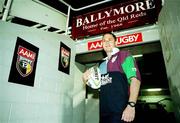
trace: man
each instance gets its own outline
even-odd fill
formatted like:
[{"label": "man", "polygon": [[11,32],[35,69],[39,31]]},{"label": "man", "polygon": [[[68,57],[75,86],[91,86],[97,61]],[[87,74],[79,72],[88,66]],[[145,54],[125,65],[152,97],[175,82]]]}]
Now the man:
[{"label": "man", "polygon": [[[140,76],[139,71],[135,62],[135,61],[128,51],[119,51],[119,50],[115,45],[116,39],[117,41],[116,36],[112,33],[108,33],[104,34],[102,39],[103,47],[104,51],[106,52],[107,56],[104,60],[105,61],[101,63],[99,67],[102,78],[101,80],[100,97],[100,123],[117,123],[130,122],[134,120],[135,116],[135,105],[137,100],[140,87]],[[83,75],[83,82],[87,82],[88,78],[89,80],[90,72],[88,69]]]}]

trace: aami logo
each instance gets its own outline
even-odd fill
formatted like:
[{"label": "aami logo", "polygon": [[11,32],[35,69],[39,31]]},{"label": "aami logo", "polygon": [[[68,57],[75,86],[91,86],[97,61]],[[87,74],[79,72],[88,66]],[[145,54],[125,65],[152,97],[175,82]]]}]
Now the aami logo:
[{"label": "aami logo", "polygon": [[68,67],[70,60],[70,52],[64,48],[62,46],[61,49],[61,62],[63,67],[66,68]]},{"label": "aami logo", "polygon": [[28,59],[31,59],[33,62],[35,59],[35,55],[37,55],[33,52],[21,46],[19,46],[18,51],[17,55],[18,54],[20,56],[22,56]]},{"label": "aami logo", "polygon": [[93,50],[102,49],[102,40],[98,40],[93,42],[88,42],[88,50]]},{"label": "aami logo", "polygon": [[18,55],[16,63],[16,66],[17,70],[22,77],[25,77],[32,73],[35,59],[36,59],[36,53],[24,47],[20,46],[18,48],[17,56]]},{"label": "aami logo", "polygon": [[[142,42],[143,41],[142,37],[142,33],[135,33],[133,34],[122,36],[117,37],[116,47],[117,46],[119,46],[133,43]],[[96,41],[92,41],[94,42],[90,41],[92,42],[88,42],[88,50],[93,50],[102,49],[102,40],[98,40]]]}]

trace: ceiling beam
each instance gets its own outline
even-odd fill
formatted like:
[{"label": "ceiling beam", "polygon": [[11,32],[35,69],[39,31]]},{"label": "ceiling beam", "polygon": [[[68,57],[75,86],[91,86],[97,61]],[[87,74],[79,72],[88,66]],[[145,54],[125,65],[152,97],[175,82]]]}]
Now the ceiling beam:
[{"label": "ceiling beam", "polygon": [[112,1],[110,0],[106,0],[102,1],[92,4],[90,4],[90,5],[79,8],[74,8],[69,4],[63,0],[58,0],[69,7],[70,6],[73,11],[79,11],[92,7],[102,4],[106,3]]}]

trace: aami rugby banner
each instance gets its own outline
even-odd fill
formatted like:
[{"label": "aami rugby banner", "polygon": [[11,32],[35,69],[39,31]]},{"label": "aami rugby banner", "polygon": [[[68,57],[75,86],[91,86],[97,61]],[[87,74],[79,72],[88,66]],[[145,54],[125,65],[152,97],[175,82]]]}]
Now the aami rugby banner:
[{"label": "aami rugby banner", "polygon": [[71,53],[71,49],[63,43],[61,41],[60,43],[60,50],[59,59],[59,63],[58,70],[59,70],[67,74],[69,74],[70,68],[70,63]]},{"label": "aami rugby banner", "polygon": [[[136,43],[143,42],[142,33],[133,33],[135,34],[130,34],[121,36],[117,36],[116,46],[118,47],[124,45]],[[94,41],[91,41],[87,43],[88,47],[88,50],[91,51],[101,49],[103,48],[102,44],[102,40],[98,40]]]},{"label": "aami rugby banner", "polygon": [[38,48],[35,46],[18,37],[17,36],[17,40],[14,53],[13,59],[12,61],[11,68],[8,81],[14,83],[16,83],[30,86],[34,86],[35,73],[36,69],[37,60],[38,56],[39,48]]},{"label": "aami rugby banner", "polygon": [[72,29],[72,38],[75,39],[82,38],[94,35],[101,34],[107,32],[116,31],[133,27],[140,26],[147,24],[151,24],[156,23],[160,9],[161,9],[161,0],[132,0],[125,3],[121,3],[117,5],[108,7],[100,10],[75,17],[73,18]]}]

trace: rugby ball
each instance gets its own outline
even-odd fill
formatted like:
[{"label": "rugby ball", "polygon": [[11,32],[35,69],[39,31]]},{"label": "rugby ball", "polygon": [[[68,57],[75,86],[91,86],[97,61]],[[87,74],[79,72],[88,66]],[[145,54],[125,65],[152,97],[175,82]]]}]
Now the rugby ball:
[{"label": "rugby ball", "polygon": [[90,73],[90,77],[87,82],[87,85],[93,89],[97,89],[100,88],[101,84],[101,76],[100,71],[98,67],[94,66],[95,67],[92,67],[89,69],[91,74]]}]

